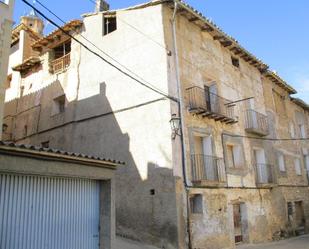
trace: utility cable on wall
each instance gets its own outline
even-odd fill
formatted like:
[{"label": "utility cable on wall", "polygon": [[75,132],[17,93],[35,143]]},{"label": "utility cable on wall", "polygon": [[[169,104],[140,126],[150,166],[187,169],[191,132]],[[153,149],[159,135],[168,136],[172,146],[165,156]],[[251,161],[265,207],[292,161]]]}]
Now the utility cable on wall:
[{"label": "utility cable on wall", "polygon": [[[40,15],[60,30],[65,34],[78,43],[83,47],[94,55],[102,60],[106,63],[114,68],[129,78],[149,89],[171,100],[178,103],[178,99],[163,92],[155,87],[145,80],[142,81],[131,75],[109,61],[96,52],[91,49],[86,45],[82,42],[66,31],[59,25],[52,20],[44,14],[33,5],[27,1],[26,0],[22,0],[24,3],[33,9]],[[54,15],[55,17],[56,15],[59,20],[63,21],[62,19],[45,6],[44,7],[44,8]],[[131,73],[136,74],[130,70],[114,59],[113,60],[115,61],[120,65],[122,66]],[[37,1],[43,8],[43,4],[39,1],[37,0]],[[102,52],[107,56],[105,52],[100,49],[98,49]],[[96,46],[92,44],[94,43],[91,44],[97,48],[99,48]],[[109,55],[108,56],[109,58],[113,58]],[[137,77],[142,79],[140,76]]]}]

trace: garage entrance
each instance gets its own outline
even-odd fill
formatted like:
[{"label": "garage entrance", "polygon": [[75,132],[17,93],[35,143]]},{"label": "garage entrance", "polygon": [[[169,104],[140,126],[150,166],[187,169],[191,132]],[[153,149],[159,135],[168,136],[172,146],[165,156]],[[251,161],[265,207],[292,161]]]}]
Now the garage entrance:
[{"label": "garage entrance", "polygon": [[100,186],[99,181],[85,179],[69,178],[60,178],[33,176],[16,175],[0,174],[0,248],[21,249],[99,249],[100,201]]}]

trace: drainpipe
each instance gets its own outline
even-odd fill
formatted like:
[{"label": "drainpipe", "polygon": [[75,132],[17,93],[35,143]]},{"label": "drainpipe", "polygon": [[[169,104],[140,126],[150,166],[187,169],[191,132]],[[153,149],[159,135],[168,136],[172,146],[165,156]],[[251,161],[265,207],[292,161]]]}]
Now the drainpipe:
[{"label": "drainpipe", "polygon": [[189,249],[193,248],[192,247],[191,235],[190,224],[190,220],[189,216],[190,212],[189,207],[189,188],[187,180],[186,167],[186,152],[184,140],[184,132],[185,128],[184,121],[184,116],[183,111],[185,108],[183,101],[183,96],[181,88],[180,75],[179,61],[178,52],[177,42],[176,25],[176,17],[178,6],[178,0],[174,0],[174,10],[172,20],[171,19],[172,25],[172,31],[174,51],[175,67],[176,76],[177,94],[178,100],[179,98],[178,105],[178,109],[180,120],[181,129],[180,130],[180,134],[182,154],[182,168],[184,181],[184,185],[186,193],[186,201],[187,219],[187,223],[188,245]]}]

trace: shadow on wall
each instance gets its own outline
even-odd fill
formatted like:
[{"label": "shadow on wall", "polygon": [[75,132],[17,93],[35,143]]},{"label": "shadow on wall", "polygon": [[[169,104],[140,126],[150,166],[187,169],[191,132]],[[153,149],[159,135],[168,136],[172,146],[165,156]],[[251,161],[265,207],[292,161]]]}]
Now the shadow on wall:
[{"label": "shadow on wall", "polygon": [[[134,158],[130,150],[130,137],[128,133],[123,133],[115,115],[121,115],[129,112],[134,117],[140,108],[146,108],[164,100],[163,98],[153,101],[147,102],[134,106],[129,106],[124,109],[113,110],[105,94],[106,84],[101,82],[99,94],[77,101],[69,101],[59,81],[57,81],[52,84],[36,92],[5,104],[5,116],[4,120],[8,127],[7,131],[11,134],[11,140],[20,143],[25,143],[37,145],[48,142],[48,146],[69,151],[78,152],[125,161],[126,165],[119,168],[116,175],[116,213],[117,235],[144,242],[164,248],[177,248],[177,220],[175,186],[175,180],[172,170],[152,162],[145,159],[145,165],[136,165]],[[130,125],[143,126],[139,119],[130,119]],[[147,172],[147,178],[141,178],[141,169]],[[139,153],[145,154],[144,150],[148,149],[141,146]],[[58,107],[64,103],[64,108]],[[27,125],[27,131],[23,130]],[[57,99],[59,101],[57,110]],[[150,111],[149,115],[153,115]]]}]

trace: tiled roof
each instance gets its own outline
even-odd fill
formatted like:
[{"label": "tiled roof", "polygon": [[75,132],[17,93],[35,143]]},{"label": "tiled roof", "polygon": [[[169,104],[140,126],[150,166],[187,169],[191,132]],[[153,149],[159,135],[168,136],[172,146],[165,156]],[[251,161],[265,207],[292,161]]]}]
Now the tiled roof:
[{"label": "tiled roof", "polygon": [[266,77],[276,84],[283,88],[290,94],[295,94],[298,92],[284,80],[275,72],[273,71],[267,70],[267,72],[265,74]]},{"label": "tiled roof", "polygon": [[109,164],[123,165],[125,164],[124,162],[111,159],[102,157],[93,156],[80,153],[69,152],[60,150],[59,149],[49,148],[45,148],[38,146],[29,145],[21,144],[16,144],[12,142],[8,142],[0,141],[0,150],[3,145],[3,147],[20,149],[29,151],[42,152],[50,153],[56,155],[63,156],[67,156],[72,158],[81,159],[87,159],[94,160]]},{"label": "tiled roof", "polygon": [[72,20],[68,22],[59,29],[54,30],[54,31],[33,43],[32,46],[33,49],[37,49],[45,46],[48,44],[58,36],[65,35],[62,31],[61,29],[62,29],[66,31],[70,31],[82,25],[83,22],[80,20]]},{"label": "tiled roof", "polygon": [[291,101],[303,108],[307,111],[309,111],[309,105],[304,101],[302,99],[296,98],[291,97]]}]

